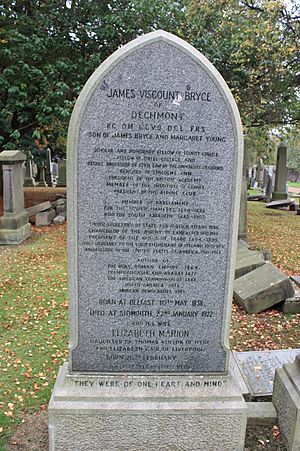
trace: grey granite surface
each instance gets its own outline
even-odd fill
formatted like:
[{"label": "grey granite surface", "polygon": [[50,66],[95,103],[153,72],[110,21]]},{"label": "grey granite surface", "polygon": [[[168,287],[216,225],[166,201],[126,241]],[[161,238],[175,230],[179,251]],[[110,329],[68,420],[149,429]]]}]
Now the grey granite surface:
[{"label": "grey granite surface", "polygon": [[183,373],[187,372],[220,373],[227,371],[228,363],[227,341],[235,254],[242,149],[241,126],[237,110],[229,90],[224,81],[210,63],[192,47],[171,35],[161,32],[141,39],[138,44],[126,46],[104,63],[87,84],[75,107],[69,131],[68,167],[70,289],[71,297],[71,351],[70,370],[76,372],[102,372]]}]

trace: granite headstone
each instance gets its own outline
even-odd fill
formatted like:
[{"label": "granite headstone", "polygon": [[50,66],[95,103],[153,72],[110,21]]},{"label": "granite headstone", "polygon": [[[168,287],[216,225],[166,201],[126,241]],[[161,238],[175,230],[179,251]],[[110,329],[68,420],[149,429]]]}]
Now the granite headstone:
[{"label": "granite headstone", "polygon": [[[72,338],[70,371],[141,372],[226,372],[228,359],[224,330],[230,306],[230,266],[233,249],[234,229],[237,164],[237,132],[228,100],[209,72],[184,52],[166,42],[154,42],[146,48],[138,49],[112,67],[95,74],[98,79],[87,85],[78,102],[73,116],[69,141],[69,178],[71,198],[77,205],[70,209],[74,231],[70,236],[70,246],[79,250],[70,263],[74,279],[79,281],[73,296],[77,303],[75,321],[79,326]],[[215,208],[220,202],[220,192],[223,208]]]},{"label": "granite headstone", "polygon": [[[53,433],[52,442],[63,443],[65,435],[77,445],[68,449],[85,449],[88,440],[76,427],[84,421],[88,431],[93,423],[99,432],[89,438],[88,449],[96,449],[92,443],[101,436],[104,449],[173,449],[177,445],[185,449],[219,449],[221,443],[229,450],[243,449],[246,411],[241,393],[230,375],[228,338],[237,235],[243,139],[238,110],[226,83],[206,58],[182,40],[160,30],[139,38],[117,51],[98,68],[86,84],[74,108],[68,134],[68,214],[70,326],[70,353],[68,370],[65,365],[60,372],[50,406],[50,429]],[[131,415],[140,413],[143,427],[137,429]],[[84,391],[89,385],[99,387],[104,385],[109,391]],[[185,429],[189,421],[203,425],[195,431]],[[188,387],[199,387],[197,402],[193,399]],[[79,406],[85,416],[77,415]]]}]

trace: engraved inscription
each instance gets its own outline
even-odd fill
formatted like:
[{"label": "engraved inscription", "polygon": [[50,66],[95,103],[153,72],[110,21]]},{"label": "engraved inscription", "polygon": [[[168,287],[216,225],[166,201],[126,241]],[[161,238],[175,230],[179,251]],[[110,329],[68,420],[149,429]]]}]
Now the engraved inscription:
[{"label": "engraved inscription", "polygon": [[78,177],[77,205],[78,211],[78,310],[80,331],[77,346],[72,351],[72,364],[75,371],[166,373],[195,372],[224,372],[227,352],[222,341],[223,319],[228,277],[227,267],[232,218],[232,194],[234,187],[233,175],[235,164],[235,132],[227,102],[211,75],[193,59],[179,49],[162,42],[157,42],[133,52],[108,71],[95,90],[86,106],[81,119],[77,155]]}]

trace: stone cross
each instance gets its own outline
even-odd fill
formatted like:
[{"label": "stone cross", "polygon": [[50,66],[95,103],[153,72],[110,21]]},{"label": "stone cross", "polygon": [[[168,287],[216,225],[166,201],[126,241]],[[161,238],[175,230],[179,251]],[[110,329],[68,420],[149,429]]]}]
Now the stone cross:
[{"label": "stone cross", "polygon": [[24,205],[23,176],[23,170],[22,166],[27,156],[22,152],[18,150],[14,151],[3,151],[0,155],[0,162],[2,163],[3,177],[3,207],[4,213],[0,220],[0,244],[18,244],[30,236],[31,231],[28,214],[25,210]]}]

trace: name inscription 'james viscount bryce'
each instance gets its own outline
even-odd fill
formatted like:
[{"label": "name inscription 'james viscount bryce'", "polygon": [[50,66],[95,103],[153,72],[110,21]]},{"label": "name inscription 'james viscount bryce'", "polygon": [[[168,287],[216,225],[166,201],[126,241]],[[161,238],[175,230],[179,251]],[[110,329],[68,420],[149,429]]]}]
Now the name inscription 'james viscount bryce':
[{"label": "name inscription 'james viscount bryce'", "polygon": [[[70,126],[68,158],[69,162],[69,190],[76,193],[70,200],[70,272],[73,276],[71,316],[76,319],[72,324],[70,372],[202,373],[226,373],[228,354],[226,347],[232,269],[232,252],[236,226],[233,218],[237,203],[236,175],[240,169],[238,154],[241,150],[241,129],[235,104],[227,87],[217,72],[203,56],[193,54],[166,39],[149,39],[148,44],[134,50],[125,45],[124,52],[110,58],[95,73],[77,101]],[[78,249],[74,253],[74,239]]]}]

